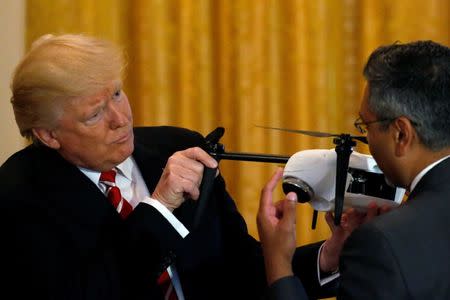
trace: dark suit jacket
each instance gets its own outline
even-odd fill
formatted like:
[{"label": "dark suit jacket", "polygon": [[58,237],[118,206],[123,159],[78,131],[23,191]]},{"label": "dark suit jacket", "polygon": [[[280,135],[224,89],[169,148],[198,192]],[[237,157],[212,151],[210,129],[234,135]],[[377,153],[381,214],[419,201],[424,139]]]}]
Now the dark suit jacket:
[{"label": "dark suit jacket", "polygon": [[303,286],[301,282],[298,277],[294,276],[288,276],[280,279],[273,283],[267,290],[264,300],[307,300],[308,298],[306,294]]},{"label": "dark suit jacket", "polygon": [[[157,299],[161,297],[160,291],[155,284],[157,276],[171,263],[175,263],[186,299],[258,299],[265,288],[265,277],[259,243],[249,235],[244,221],[226,190],[222,176],[215,179],[212,195],[208,200],[204,217],[198,228],[192,228],[197,203],[187,201],[173,212],[191,232],[184,240],[152,206],[140,203],[124,222],[97,187],[74,166],[65,161],[57,152],[42,146],[31,145],[13,155],[0,169],[1,231],[4,281],[0,284],[2,292],[14,295],[14,299]],[[176,151],[195,146],[204,146],[204,138],[196,132],[173,127],[150,127],[135,129],[135,149],[133,156],[139,167],[150,192],[155,188],[168,157]],[[306,263],[296,272],[309,287],[308,291],[313,298],[320,293],[314,272],[318,244],[298,249],[296,258]]]},{"label": "dark suit jacket", "polygon": [[[410,195],[407,204],[399,208],[381,216],[355,230],[345,244],[340,261],[340,280],[337,298],[342,300],[353,299],[391,299],[395,300],[408,299],[450,299],[450,171],[450,159],[446,159],[432,169],[423,177]],[[283,289],[278,282],[271,287],[271,299],[306,299],[301,289],[301,283],[291,278],[286,278]],[[297,294],[292,298],[292,291]]]},{"label": "dark suit jacket", "polygon": [[340,267],[341,273],[341,288],[339,294],[339,299],[450,299],[450,182],[450,159],[446,159],[432,169],[422,178],[409,196],[407,204],[380,217],[356,230],[347,241],[342,254]]}]

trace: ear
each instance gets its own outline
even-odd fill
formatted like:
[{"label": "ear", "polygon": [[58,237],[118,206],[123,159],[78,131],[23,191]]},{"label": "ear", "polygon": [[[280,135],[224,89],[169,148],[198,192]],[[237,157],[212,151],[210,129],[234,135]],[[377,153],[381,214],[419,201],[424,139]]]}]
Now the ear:
[{"label": "ear", "polygon": [[415,139],[415,131],[414,127],[409,119],[405,117],[399,117],[392,122],[393,136],[395,140],[395,154],[398,156],[404,156],[410,151],[412,146]]},{"label": "ear", "polygon": [[39,139],[43,144],[51,148],[56,150],[60,148],[60,144],[58,140],[56,138],[52,130],[47,129],[43,128],[33,128],[32,131],[35,137]]}]

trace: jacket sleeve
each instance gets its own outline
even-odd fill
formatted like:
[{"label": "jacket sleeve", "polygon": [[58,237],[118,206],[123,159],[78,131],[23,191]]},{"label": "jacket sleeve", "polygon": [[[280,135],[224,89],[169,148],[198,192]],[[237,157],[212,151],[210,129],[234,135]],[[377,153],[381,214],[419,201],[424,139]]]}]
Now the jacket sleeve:
[{"label": "jacket sleeve", "polygon": [[279,279],[275,282],[269,286],[263,300],[288,300],[292,299],[299,300],[307,300],[308,298],[302,284],[298,278],[294,276],[290,276]]},{"label": "jacket sleeve", "polygon": [[335,296],[337,291],[337,284],[338,280],[334,280],[322,286],[320,285],[318,275],[318,268],[317,264],[318,260],[318,253],[323,241],[309,244],[297,248],[294,254],[292,266],[294,273],[300,280],[307,294],[310,299],[326,298]]}]

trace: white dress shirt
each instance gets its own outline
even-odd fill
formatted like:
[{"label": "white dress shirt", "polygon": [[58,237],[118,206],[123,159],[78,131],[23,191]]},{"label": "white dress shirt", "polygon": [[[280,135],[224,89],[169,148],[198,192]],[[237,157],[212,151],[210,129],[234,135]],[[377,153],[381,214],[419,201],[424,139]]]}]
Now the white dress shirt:
[{"label": "white dress shirt", "polygon": [[[173,213],[157,200],[150,197],[150,194],[140,171],[132,157],[130,157],[116,167],[117,171],[116,178],[116,185],[120,190],[123,198],[125,198],[131,205],[134,209],[138,204],[142,202],[152,206],[160,212],[184,239],[189,233],[188,229],[172,214]],[[179,300],[184,300],[184,296],[178,274],[174,265],[170,265],[167,270]],[[99,183],[101,173],[100,172],[78,167],[105,195],[106,193],[106,186]]]},{"label": "white dress shirt", "polygon": [[450,155],[449,155],[440,159],[429,165],[420,172],[416,176],[413,180],[410,187],[410,193],[416,187],[419,181],[423,178],[425,174],[431,170],[432,168],[446,159],[450,157]]}]

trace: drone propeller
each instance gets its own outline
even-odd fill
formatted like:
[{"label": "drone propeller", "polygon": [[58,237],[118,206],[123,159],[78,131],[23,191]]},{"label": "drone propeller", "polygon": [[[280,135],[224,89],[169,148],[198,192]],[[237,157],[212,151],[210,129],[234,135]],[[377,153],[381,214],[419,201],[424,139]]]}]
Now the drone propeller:
[{"label": "drone propeller", "polygon": [[323,132],[315,131],[311,131],[292,129],[274,127],[264,126],[254,125],[257,127],[267,129],[283,131],[287,132],[298,133],[310,136],[317,137],[342,137],[343,135],[347,135],[352,139],[354,139],[366,144],[367,144],[367,138],[364,136],[356,136],[345,134],[339,134]]}]

